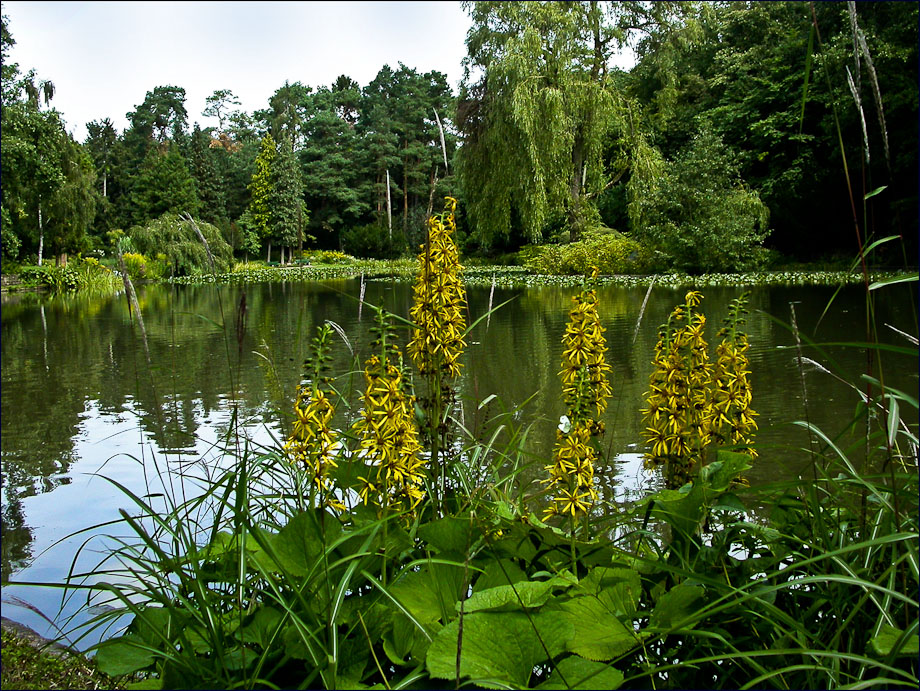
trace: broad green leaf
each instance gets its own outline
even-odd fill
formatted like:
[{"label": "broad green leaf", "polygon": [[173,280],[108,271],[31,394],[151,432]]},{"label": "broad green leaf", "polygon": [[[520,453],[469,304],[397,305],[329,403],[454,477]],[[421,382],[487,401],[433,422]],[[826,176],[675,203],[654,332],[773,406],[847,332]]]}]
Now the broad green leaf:
[{"label": "broad green leaf", "polygon": [[100,645],[94,658],[98,669],[109,676],[119,676],[133,673],[141,670],[153,664],[155,657],[154,652],[146,648],[145,644],[139,639],[130,635],[108,640]]},{"label": "broad green leaf", "polygon": [[686,628],[692,628],[697,622],[692,620],[685,621],[697,608],[698,603],[703,597],[704,591],[702,586],[685,584],[681,583],[662,595],[658,600],[650,616],[649,628],[668,629],[677,627]]},{"label": "broad green leaf", "polygon": [[448,517],[443,518],[421,525],[418,529],[418,536],[439,552],[443,553],[466,554],[470,545],[475,540],[469,518]]},{"label": "broad green leaf", "polygon": [[518,566],[516,562],[510,559],[494,559],[485,563],[482,573],[475,582],[474,588],[478,591],[484,590],[498,586],[528,580],[526,573]]},{"label": "broad green leaf", "polygon": [[212,652],[212,646],[208,638],[205,637],[204,630],[201,626],[191,626],[185,629],[185,635],[195,653],[206,654]]},{"label": "broad green leaf", "polygon": [[224,666],[229,670],[237,671],[246,669],[253,665],[257,660],[259,656],[255,651],[245,647],[238,646],[224,652],[222,658]]},{"label": "broad green leaf", "polygon": [[607,664],[586,659],[574,655],[562,659],[558,662],[548,680],[534,688],[541,690],[568,689],[584,689],[611,690],[618,689],[624,679],[623,673]]},{"label": "broad green leaf", "polygon": [[743,521],[734,524],[736,527],[743,528],[746,532],[759,537],[768,545],[779,541],[781,537],[781,533],[774,528],[756,523]]},{"label": "broad green leaf", "polygon": [[636,632],[622,623],[612,612],[610,606],[596,596],[580,596],[548,608],[547,613],[557,611],[573,626],[573,634],[566,642],[566,649],[590,660],[603,661],[611,659],[629,650],[639,643],[640,637]]},{"label": "broad green leaf", "polygon": [[[522,581],[514,584],[502,585],[476,592],[463,603],[464,612],[470,613],[478,611],[509,611],[542,606],[549,598],[554,588],[569,588],[578,581],[567,571],[563,572],[545,581]],[[459,612],[460,603],[456,607]]]},{"label": "broad green leaf", "polygon": [[743,503],[735,494],[730,493],[726,493],[719,496],[711,507],[714,510],[726,510],[742,512],[746,512],[747,509]]},{"label": "broad green leaf", "polygon": [[277,639],[275,633],[283,617],[280,611],[272,607],[262,606],[256,612],[251,621],[236,632],[237,639],[244,643],[257,644],[264,650],[268,649]]},{"label": "broad green leaf", "polygon": [[162,645],[165,640],[174,640],[178,635],[184,624],[187,620],[187,616],[182,616],[177,609],[157,606],[147,606],[140,609],[128,628],[129,633],[135,636],[140,640],[155,647]]},{"label": "broad green leaf", "polygon": [[462,588],[464,573],[463,567],[446,564],[426,564],[418,571],[409,571],[386,589],[397,600],[420,622],[426,623],[440,619],[446,613],[453,613]]},{"label": "broad green leaf", "polygon": [[737,477],[745,471],[751,468],[751,458],[747,454],[720,449],[717,452],[717,460],[702,468],[700,474],[700,479],[709,484],[709,490],[717,492],[725,491]]},{"label": "broad green leaf", "polygon": [[296,660],[311,660],[310,652],[304,638],[308,636],[307,632],[302,633],[294,623],[290,623],[284,630],[281,636],[285,654]]},{"label": "broad green leaf", "polygon": [[150,677],[138,681],[125,684],[125,689],[132,691],[155,691],[162,688],[162,680],[157,677]]},{"label": "broad green leaf", "polygon": [[703,481],[698,481],[686,492],[679,490],[662,490],[652,497],[654,501],[652,514],[665,521],[680,535],[695,535],[704,517],[704,490],[702,489]]},{"label": "broad green leaf", "polygon": [[920,650],[920,640],[917,633],[904,637],[901,647],[896,649],[896,645],[904,634],[902,630],[889,625],[883,625],[878,634],[870,639],[867,647],[869,652],[879,657],[888,657],[895,649],[897,657],[911,657],[916,658]]},{"label": "broad green leaf", "polygon": [[573,632],[571,624],[557,612],[537,612],[529,616],[520,612],[505,612],[499,613],[480,612],[464,616],[462,638],[459,642],[459,621],[455,619],[442,629],[431,643],[426,658],[426,665],[430,676],[441,679],[455,679],[458,645],[461,649],[460,676],[471,678],[476,685],[488,688],[500,688],[504,683],[518,689],[527,687],[534,666],[564,651],[564,642],[570,638]]},{"label": "broad green leaf", "polygon": [[[324,547],[322,534],[317,512],[307,511],[294,515],[277,535],[272,536],[272,542],[280,567],[289,574],[296,577],[303,577],[315,570],[317,562],[322,558]],[[326,545],[334,542],[341,530],[341,526],[335,519],[324,520]]]},{"label": "broad green leaf", "polygon": [[639,571],[623,568],[595,567],[588,574],[579,584],[579,591],[596,597],[616,616],[630,619],[635,615],[641,593],[641,585]]}]

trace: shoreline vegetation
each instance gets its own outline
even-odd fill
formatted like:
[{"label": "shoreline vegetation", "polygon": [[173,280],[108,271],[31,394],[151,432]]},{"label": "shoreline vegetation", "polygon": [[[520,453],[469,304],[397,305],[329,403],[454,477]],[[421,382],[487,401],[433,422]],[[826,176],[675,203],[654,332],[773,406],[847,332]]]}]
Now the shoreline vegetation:
[{"label": "shoreline vegetation", "polygon": [[[368,280],[395,279],[409,281],[413,280],[414,268],[412,259],[361,259],[341,254],[336,264],[311,263],[306,265],[269,266],[262,262],[238,262],[231,271],[162,278],[131,277],[135,285],[150,283],[169,283],[179,285],[235,285],[251,283],[316,281],[335,279],[363,279]],[[617,285],[627,287],[646,287],[652,285],[674,288],[725,286],[751,287],[762,285],[838,285],[864,283],[867,277],[858,269],[828,269],[819,263],[816,269],[801,268],[744,272],[689,274],[678,272],[666,272],[640,275],[626,274],[599,275],[596,280],[598,285]],[[466,285],[480,285],[510,288],[537,286],[553,286],[576,287],[582,284],[584,275],[560,275],[536,273],[525,266],[473,263],[463,268]],[[114,293],[123,291],[123,284],[119,274],[114,271],[102,281],[81,283],[74,280],[64,285],[49,278],[53,273],[35,271],[36,267],[25,267],[24,273],[3,274],[2,293],[7,294],[27,292],[58,293]],[[868,279],[872,284],[904,282],[916,279],[916,273],[909,270],[869,270]]]},{"label": "shoreline vegetation", "polygon": [[[67,633],[75,646],[101,632],[103,641],[90,647],[96,667],[129,689],[170,688],[915,688],[918,682],[918,521],[917,428],[903,417],[917,399],[870,377],[858,385],[862,402],[840,431],[802,423],[812,436],[810,476],[751,488],[743,475],[778,450],[758,450],[748,369],[744,295],[736,300],[712,347],[705,339],[705,295],[690,289],[659,330],[645,400],[629,403],[644,410],[647,467],[665,475],[665,488],[597,514],[594,466],[605,455],[600,415],[610,394],[605,329],[597,317],[599,272],[578,279],[565,334],[560,374],[565,406],[551,458],[531,458],[523,446],[532,424],[515,408],[469,424],[455,386],[472,324],[465,323],[465,280],[452,239],[455,200],[448,198],[444,213],[431,218],[431,239],[417,257],[411,320],[376,307],[371,355],[342,374],[328,371],[329,349],[340,346],[329,323],[318,327],[284,439],[272,447],[252,448],[230,428],[220,445],[228,464],[152,469],[143,495],[108,479],[124,498],[120,537],[113,538],[94,568],[50,585],[93,606],[94,615]],[[912,349],[863,344],[876,360],[916,356],[916,337],[907,336]],[[175,481],[201,483],[199,496],[175,488]],[[867,300],[892,282],[868,285]],[[348,410],[345,423],[334,422],[336,409]],[[228,343],[241,335],[225,326]]]}]

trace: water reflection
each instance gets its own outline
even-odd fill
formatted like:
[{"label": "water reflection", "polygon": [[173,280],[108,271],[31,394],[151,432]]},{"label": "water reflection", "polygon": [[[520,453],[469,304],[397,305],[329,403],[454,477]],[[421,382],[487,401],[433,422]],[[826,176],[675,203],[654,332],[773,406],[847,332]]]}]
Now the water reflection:
[{"label": "water reflection", "polygon": [[[335,341],[333,366],[337,387],[354,401],[362,382],[359,368],[370,351],[371,310],[359,310],[360,280],[337,280],[303,284],[271,284],[240,287],[139,287],[138,291],[152,364],[149,368],[123,296],[105,299],[62,297],[38,300],[16,296],[2,304],[2,571],[4,580],[76,528],[117,517],[118,498],[111,486],[90,474],[118,472],[129,485],[140,466],[123,460],[165,453],[180,463],[205,455],[232,430],[234,411],[247,434],[263,444],[284,433],[303,362],[317,326],[328,320],[340,325],[347,343]],[[864,304],[860,287],[846,288],[820,320],[833,288],[775,287],[753,289],[746,329],[750,336],[751,380],[761,433],[757,436],[761,456],[748,476],[753,484],[798,477],[807,463],[808,433],[788,423],[805,418],[835,434],[853,416],[859,393],[814,366],[806,371],[807,410],[790,331],[781,323],[789,321],[789,304],[794,301],[799,326],[808,337],[827,342],[863,340]],[[471,337],[460,382],[464,421],[473,434],[483,433],[489,416],[520,405],[520,424],[531,424],[527,450],[537,459],[551,454],[556,425],[564,412],[558,375],[562,337],[575,288],[486,289],[469,289],[470,323],[488,310],[488,304],[510,303],[481,322]],[[606,464],[597,471],[610,516],[620,502],[635,500],[659,481],[641,469],[641,399],[646,387],[657,330],[684,291],[655,287],[642,313],[645,290],[611,286],[599,289],[599,312],[606,329],[614,392],[606,414]],[[916,329],[909,289],[893,286],[876,305],[876,320],[912,332]],[[364,300],[400,315],[408,315],[412,293],[409,283],[366,281]],[[830,368],[829,358],[854,382],[865,365],[864,350],[829,348],[808,355]],[[703,303],[710,342],[739,289],[709,288]],[[912,358],[886,354],[886,382],[908,392],[917,389],[917,366]],[[70,559],[63,546],[33,562],[29,579],[62,580]],[[338,423],[345,424],[356,409],[342,409]],[[535,462],[529,479],[535,480],[544,463]],[[497,397],[481,409],[477,403],[493,394]],[[237,315],[245,295],[245,320]]]}]

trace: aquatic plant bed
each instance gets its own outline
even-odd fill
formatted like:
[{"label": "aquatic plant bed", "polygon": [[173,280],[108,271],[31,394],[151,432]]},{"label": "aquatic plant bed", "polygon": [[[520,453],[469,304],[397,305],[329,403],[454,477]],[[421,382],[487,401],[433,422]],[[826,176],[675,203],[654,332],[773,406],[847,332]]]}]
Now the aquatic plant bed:
[{"label": "aquatic plant bed", "polygon": [[[378,260],[363,260],[349,265],[325,265],[266,268],[216,274],[176,277],[168,279],[170,283],[186,285],[203,284],[240,284],[358,278],[363,275],[368,280],[390,278],[411,280],[416,268],[415,262],[407,260],[386,261]],[[799,285],[835,285],[860,283],[865,280],[860,272],[834,271],[780,271],[774,272],[722,273],[695,275],[672,273],[653,275],[601,275],[595,280],[598,285],[620,285],[626,287],[640,287],[654,284],[673,288],[727,286]],[[509,288],[535,286],[551,286],[575,287],[583,285],[584,277],[540,274],[533,274],[523,267],[494,266],[464,268],[464,283],[471,286],[494,284],[499,287]],[[870,283],[895,282],[909,275],[902,272],[887,271],[870,273]]]}]

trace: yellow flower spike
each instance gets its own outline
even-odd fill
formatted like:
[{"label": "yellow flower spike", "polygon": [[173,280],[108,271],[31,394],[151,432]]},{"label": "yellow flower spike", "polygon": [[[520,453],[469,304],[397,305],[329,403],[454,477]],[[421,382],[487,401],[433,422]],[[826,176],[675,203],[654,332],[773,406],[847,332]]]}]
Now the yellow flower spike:
[{"label": "yellow flower spike", "polygon": [[[397,511],[405,498],[413,510],[425,495],[420,488],[424,462],[419,456],[421,449],[414,423],[412,403],[404,390],[401,371],[389,362],[384,365],[376,354],[365,362],[366,391],[363,396],[364,411],[353,427],[359,442],[359,448],[364,450],[363,460],[373,471],[369,477],[358,477],[362,484],[359,495],[365,504],[371,503],[379,507]],[[399,351],[394,349],[393,356],[399,358]]]}]

